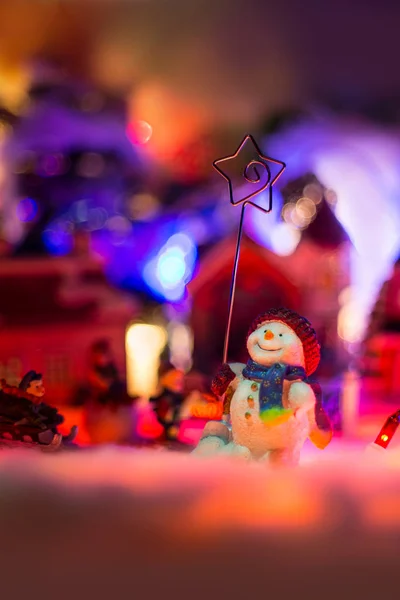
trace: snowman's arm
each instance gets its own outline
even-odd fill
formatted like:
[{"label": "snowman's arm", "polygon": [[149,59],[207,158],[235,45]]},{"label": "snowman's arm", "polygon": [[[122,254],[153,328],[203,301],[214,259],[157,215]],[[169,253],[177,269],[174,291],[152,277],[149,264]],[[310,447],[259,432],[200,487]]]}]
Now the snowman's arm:
[{"label": "snowman's arm", "polygon": [[217,396],[223,396],[229,387],[234,386],[234,390],[237,387],[239,380],[235,383],[233,383],[236,378],[241,377],[242,370],[243,372],[244,365],[240,363],[234,363],[228,364],[226,363],[221,366],[219,370],[215,376],[211,384],[211,391]]},{"label": "snowman's arm", "polygon": [[243,379],[242,374],[243,369],[245,368],[245,364],[241,363],[231,363],[229,365],[231,369],[236,376],[230,383],[227,391],[227,393],[229,389],[232,396],[234,392],[235,392],[239,384],[242,380]]},{"label": "snowman's arm", "polygon": [[311,409],[315,410],[316,399],[313,390],[311,386],[301,381],[295,381],[290,387],[288,397],[289,406],[293,409],[296,416],[299,417],[303,414],[308,413]]},{"label": "snowman's arm", "polygon": [[295,418],[300,419],[305,413],[307,416],[310,430],[309,437],[313,444],[320,449],[324,449],[330,442],[332,438],[332,430],[330,426],[329,421],[325,415],[327,421],[328,427],[319,427],[316,418],[317,399],[311,386],[303,382],[299,381],[292,384],[289,390],[289,406],[294,409]]}]

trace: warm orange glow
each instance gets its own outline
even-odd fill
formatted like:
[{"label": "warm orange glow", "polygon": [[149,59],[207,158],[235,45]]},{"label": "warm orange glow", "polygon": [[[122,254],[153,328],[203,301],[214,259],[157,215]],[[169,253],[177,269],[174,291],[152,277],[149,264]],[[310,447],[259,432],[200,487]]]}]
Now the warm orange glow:
[{"label": "warm orange glow", "polygon": [[332,439],[333,435],[332,430],[326,431],[316,429],[311,432],[309,437],[313,444],[319,449],[323,449],[328,446]]},{"label": "warm orange glow", "polygon": [[400,506],[398,494],[393,493],[389,496],[385,495],[380,495],[376,497],[372,497],[366,504],[364,511],[364,515],[369,523],[379,526],[393,527],[400,524]]},{"label": "warm orange glow", "polygon": [[222,418],[223,410],[222,403],[218,402],[210,402],[206,404],[197,404],[193,406],[191,410],[192,416],[196,418],[203,419],[217,420]]},{"label": "warm orange glow", "polygon": [[389,437],[385,434],[381,436],[381,440],[385,442],[388,441]]},{"label": "warm orange glow", "polygon": [[140,120],[152,124],[152,135],[146,146],[147,151],[157,156],[158,159],[167,161],[174,157],[178,150],[203,133],[207,120],[207,116],[201,107],[192,105],[193,103],[177,97],[170,91],[161,85],[154,83],[148,83],[135,90],[131,98],[129,109],[131,122]]},{"label": "warm orange glow", "polygon": [[[261,477],[257,483],[253,480],[253,486],[251,490],[244,485],[240,490],[230,482],[224,489],[224,495],[219,492],[210,493],[206,500],[203,497],[194,510],[197,522],[200,528],[204,526],[222,528],[227,527],[230,523],[235,522],[251,528],[272,527],[283,528],[316,526],[322,515],[323,509],[304,486],[291,481],[291,476],[275,479],[275,485],[274,494],[268,494]],[[231,494],[228,487],[232,488]]]},{"label": "warm orange glow", "polygon": [[[4,67],[1,63],[0,66],[0,101],[12,111],[18,111],[23,104],[26,98],[27,90],[29,83],[29,78],[27,72],[21,68]],[[2,133],[4,136],[5,130],[4,125]]]}]

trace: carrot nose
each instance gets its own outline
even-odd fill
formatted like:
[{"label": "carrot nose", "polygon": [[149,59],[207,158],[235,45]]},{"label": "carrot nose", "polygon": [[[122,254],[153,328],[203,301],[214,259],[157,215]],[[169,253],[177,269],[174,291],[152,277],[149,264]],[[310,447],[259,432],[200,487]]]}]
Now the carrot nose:
[{"label": "carrot nose", "polygon": [[266,340],[270,340],[274,338],[274,335],[272,331],[268,330],[267,329],[264,335],[264,339]]}]

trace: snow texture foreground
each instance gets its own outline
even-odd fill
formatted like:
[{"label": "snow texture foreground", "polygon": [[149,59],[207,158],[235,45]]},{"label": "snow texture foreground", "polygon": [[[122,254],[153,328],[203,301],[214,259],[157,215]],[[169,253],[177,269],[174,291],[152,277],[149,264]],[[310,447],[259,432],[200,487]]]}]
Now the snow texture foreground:
[{"label": "snow texture foreground", "polygon": [[0,537],[2,550],[1,575],[3,596],[9,598],[141,598],[220,598],[262,596],[285,598],[396,598],[400,547],[400,449],[371,455],[343,448],[311,460],[296,469],[272,470],[265,466],[201,459],[191,455],[143,450],[107,448],[80,452],[45,455],[39,453],[12,451],[0,453]]}]

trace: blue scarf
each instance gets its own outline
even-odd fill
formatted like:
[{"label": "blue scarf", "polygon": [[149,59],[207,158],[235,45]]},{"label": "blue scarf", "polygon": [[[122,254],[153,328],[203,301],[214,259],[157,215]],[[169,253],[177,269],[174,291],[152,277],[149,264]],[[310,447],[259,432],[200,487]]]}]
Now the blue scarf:
[{"label": "blue scarf", "polygon": [[309,384],[304,367],[285,365],[277,363],[272,366],[268,367],[259,364],[250,358],[243,372],[243,376],[247,379],[261,383],[259,393],[260,413],[272,409],[283,408],[282,399],[284,380],[302,380]]}]

